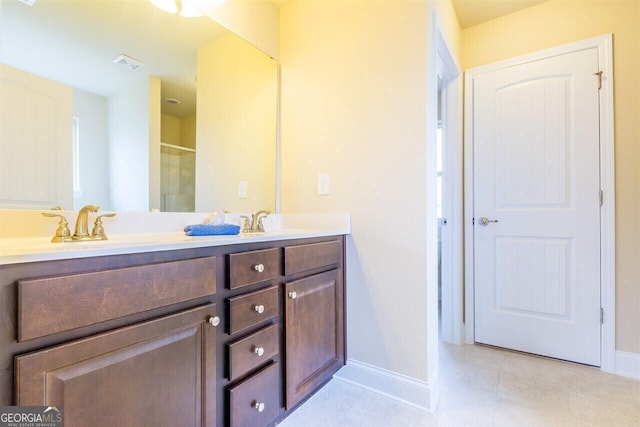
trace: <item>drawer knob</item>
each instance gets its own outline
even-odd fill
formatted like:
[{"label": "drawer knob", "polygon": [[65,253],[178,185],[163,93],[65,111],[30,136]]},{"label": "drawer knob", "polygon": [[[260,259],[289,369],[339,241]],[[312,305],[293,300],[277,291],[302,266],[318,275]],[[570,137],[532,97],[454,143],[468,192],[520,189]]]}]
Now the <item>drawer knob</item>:
[{"label": "drawer knob", "polygon": [[215,327],[216,325],[217,327],[220,323],[220,318],[217,316],[210,316],[207,321],[208,321],[208,323]]},{"label": "drawer knob", "polygon": [[259,412],[263,412],[265,408],[265,404],[262,402],[255,401],[253,407]]},{"label": "drawer knob", "polygon": [[297,297],[297,293],[294,291],[288,293],[288,297],[291,299],[296,299]]},{"label": "drawer knob", "polygon": [[264,305],[260,305],[262,304],[254,306],[254,311],[260,314],[264,313],[265,309]]},{"label": "drawer knob", "polygon": [[262,273],[264,270],[264,265],[262,264],[258,264],[254,266],[254,270],[257,272]]},{"label": "drawer knob", "polygon": [[254,354],[260,357],[264,355],[264,348],[262,347],[254,347],[254,351],[253,349]]}]

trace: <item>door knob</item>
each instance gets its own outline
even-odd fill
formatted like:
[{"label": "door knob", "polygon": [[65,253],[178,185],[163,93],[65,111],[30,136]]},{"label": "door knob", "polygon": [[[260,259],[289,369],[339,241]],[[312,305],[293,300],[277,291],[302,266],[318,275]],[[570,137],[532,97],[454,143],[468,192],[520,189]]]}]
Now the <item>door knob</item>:
[{"label": "door knob", "polygon": [[496,223],[499,221],[497,220],[491,220],[486,217],[480,217],[478,221],[480,225],[485,226],[489,224],[490,223]]}]

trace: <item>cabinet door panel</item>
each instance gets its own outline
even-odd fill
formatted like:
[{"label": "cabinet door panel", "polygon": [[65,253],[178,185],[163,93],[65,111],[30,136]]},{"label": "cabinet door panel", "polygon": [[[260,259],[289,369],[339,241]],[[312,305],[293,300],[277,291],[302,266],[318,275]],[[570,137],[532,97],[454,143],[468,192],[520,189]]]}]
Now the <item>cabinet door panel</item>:
[{"label": "cabinet door panel", "polygon": [[285,284],[286,362],[286,408],[290,409],[310,392],[325,382],[344,362],[342,308],[342,289],[341,270],[334,270]]},{"label": "cabinet door panel", "polygon": [[215,424],[215,357],[216,329],[207,322],[208,317],[218,315],[215,303],[202,307],[65,344],[31,354],[16,357],[16,395],[18,405],[63,405],[65,426],[139,426],[144,425],[165,426],[190,426]]}]

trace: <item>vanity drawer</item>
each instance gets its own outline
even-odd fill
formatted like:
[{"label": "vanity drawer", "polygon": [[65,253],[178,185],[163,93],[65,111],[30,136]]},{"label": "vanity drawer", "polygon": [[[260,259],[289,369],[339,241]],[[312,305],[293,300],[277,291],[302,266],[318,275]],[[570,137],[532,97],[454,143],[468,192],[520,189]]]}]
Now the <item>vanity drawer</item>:
[{"label": "vanity drawer", "polygon": [[18,309],[19,313],[18,340],[23,341],[61,332],[137,313],[209,295],[216,294],[216,257],[199,258],[72,275],[18,281]]},{"label": "vanity drawer", "polygon": [[341,241],[332,241],[327,242],[308,244],[304,245],[290,246],[284,248],[285,268],[285,274],[288,275],[317,268],[334,265],[340,262],[342,254],[342,246]]},{"label": "vanity drawer", "polygon": [[229,288],[233,289],[269,280],[282,275],[281,248],[274,248],[263,250],[239,253],[229,255]]},{"label": "vanity drawer", "polygon": [[268,320],[277,316],[279,312],[278,295],[278,287],[274,286],[268,288],[228,299],[229,305],[229,333],[233,334]]},{"label": "vanity drawer", "polygon": [[277,324],[267,327],[240,340],[228,345],[229,363],[228,367],[229,371],[228,376],[229,380],[232,381],[263,364],[279,353],[279,329]]},{"label": "vanity drawer", "polygon": [[280,373],[279,364],[276,362],[239,384],[233,387],[229,391],[230,421],[230,426],[266,426],[278,416],[280,409]]}]

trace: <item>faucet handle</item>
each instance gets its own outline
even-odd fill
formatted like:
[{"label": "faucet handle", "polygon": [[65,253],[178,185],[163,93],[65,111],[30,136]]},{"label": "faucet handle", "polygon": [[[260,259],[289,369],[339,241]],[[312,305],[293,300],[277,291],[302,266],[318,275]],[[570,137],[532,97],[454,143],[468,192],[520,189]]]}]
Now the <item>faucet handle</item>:
[{"label": "faucet handle", "polygon": [[244,215],[239,215],[242,220],[243,223],[242,228],[242,232],[245,233],[250,232],[250,220],[248,216]]},{"label": "faucet handle", "polygon": [[54,235],[50,242],[63,242],[71,238],[71,234],[70,230],[68,226],[68,222],[64,216],[59,214],[55,214],[47,212],[42,212],[41,214],[46,217],[55,217],[60,218],[57,229]]},{"label": "faucet handle", "polygon": [[113,217],[117,214],[113,213],[108,213],[100,215],[95,218],[94,228],[93,228],[91,236],[95,239],[108,240],[106,233],[104,232],[104,228],[102,222],[102,217]]}]

